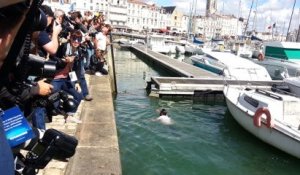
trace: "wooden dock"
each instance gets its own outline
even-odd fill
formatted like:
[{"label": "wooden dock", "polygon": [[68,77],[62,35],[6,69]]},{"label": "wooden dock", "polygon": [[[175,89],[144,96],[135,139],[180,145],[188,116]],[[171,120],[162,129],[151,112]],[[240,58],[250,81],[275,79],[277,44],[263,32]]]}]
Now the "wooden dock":
[{"label": "wooden dock", "polygon": [[242,86],[250,88],[257,88],[269,90],[275,86],[278,88],[283,89],[287,88],[283,81],[253,81],[227,80],[218,77],[216,78],[187,78],[181,77],[183,78],[177,77],[151,77],[151,81],[148,85],[148,89],[151,90],[152,95],[157,94],[154,96],[165,97],[187,97],[196,96],[202,98],[201,95],[216,94],[223,94],[223,89],[225,84],[229,84],[237,86]]},{"label": "wooden dock", "polygon": [[287,88],[283,81],[254,81],[232,80],[225,80],[224,77],[210,72],[187,63],[176,61],[178,60],[173,59],[166,55],[152,51],[152,50],[147,48],[143,45],[131,45],[130,50],[140,56],[138,57],[157,63],[152,67],[166,68],[168,72],[174,72],[176,77],[151,77],[151,81],[146,83],[148,83],[147,88],[151,96],[165,97],[180,98],[191,97],[205,100],[210,98],[210,101],[221,101],[224,99],[223,94],[223,89],[225,84],[229,84],[238,86],[242,86],[250,88],[258,88],[267,90],[271,90],[275,86],[280,89],[287,89]]},{"label": "wooden dock", "polygon": [[176,74],[177,76],[184,77],[212,78],[221,77],[217,75],[205,70],[199,68],[189,64],[183,62],[179,62],[178,60],[173,59],[166,55],[152,51],[152,50],[142,45],[132,45],[130,48],[131,51],[138,54],[143,55],[141,56],[157,63],[161,66]]}]

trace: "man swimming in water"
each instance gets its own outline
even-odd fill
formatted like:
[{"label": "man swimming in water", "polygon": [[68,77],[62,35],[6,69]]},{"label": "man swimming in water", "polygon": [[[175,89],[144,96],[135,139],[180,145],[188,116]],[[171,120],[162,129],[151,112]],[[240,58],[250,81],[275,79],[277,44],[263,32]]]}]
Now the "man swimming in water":
[{"label": "man swimming in water", "polygon": [[162,109],[160,112],[160,116],[153,121],[158,121],[162,123],[162,124],[169,125],[173,124],[173,123],[170,117],[168,117],[167,112],[165,109]]}]

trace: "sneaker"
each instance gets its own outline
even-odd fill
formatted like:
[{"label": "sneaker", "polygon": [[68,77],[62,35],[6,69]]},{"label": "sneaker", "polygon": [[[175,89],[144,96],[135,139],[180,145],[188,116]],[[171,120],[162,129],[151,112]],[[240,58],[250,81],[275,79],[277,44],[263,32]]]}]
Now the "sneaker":
[{"label": "sneaker", "polygon": [[101,76],[103,75],[99,72],[96,72],[95,75],[97,76]]},{"label": "sneaker", "polygon": [[93,100],[92,96],[88,95],[87,95],[84,97],[85,101],[92,101]]},{"label": "sneaker", "polygon": [[81,120],[71,116],[68,116],[65,122],[68,123],[78,123],[78,124],[83,122]]}]

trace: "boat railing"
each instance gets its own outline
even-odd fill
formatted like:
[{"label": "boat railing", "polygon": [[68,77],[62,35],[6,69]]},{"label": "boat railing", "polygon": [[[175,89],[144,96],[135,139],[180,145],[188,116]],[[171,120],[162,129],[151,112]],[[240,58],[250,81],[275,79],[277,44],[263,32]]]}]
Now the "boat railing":
[{"label": "boat railing", "polygon": [[268,92],[264,90],[258,89],[255,90],[255,91],[260,94],[267,96],[274,99],[282,101],[283,100],[282,97],[272,93]]},{"label": "boat railing", "polygon": [[[225,78],[229,78],[231,80],[237,80],[238,84],[241,89],[243,89],[243,87],[240,83],[240,81],[238,81],[238,78],[230,73],[230,71],[228,67],[229,66],[225,66],[222,70],[224,77],[223,75],[224,84],[226,84],[227,86],[228,82],[227,84],[227,79]],[[228,77],[226,77],[225,70],[229,71],[228,72]]]}]

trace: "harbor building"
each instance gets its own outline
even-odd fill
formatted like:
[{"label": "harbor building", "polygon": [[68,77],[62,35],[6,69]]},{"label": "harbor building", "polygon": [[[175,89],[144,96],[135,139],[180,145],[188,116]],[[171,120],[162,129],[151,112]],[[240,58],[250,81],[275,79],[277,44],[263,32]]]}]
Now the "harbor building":
[{"label": "harbor building", "polygon": [[209,39],[214,37],[229,36],[233,36],[240,35],[242,34],[243,22],[239,20],[239,19],[232,15],[225,15],[213,14],[209,16],[196,16],[193,21],[194,21],[194,25],[193,32],[198,34],[202,34],[205,38]]},{"label": "harbor building", "polygon": [[128,0],[128,4],[127,9],[128,9],[127,18],[128,16],[127,22],[127,26],[129,26],[133,29],[139,31],[145,30],[156,29],[164,28],[170,23],[169,16],[170,15],[166,14],[165,9],[160,7],[153,4],[146,3],[140,0]]},{"label": "harbor building", "polygon": [[233,15],[226,15],[218,13],[217,8],[217,0],[207,0],[206,7],[206,11],[204,16],[200,15],[194,16],[192,16],[192,23],[193,23],[191,32],[202,35],[204,39],[210,40],[211,38],[218,37],[229,37],[239,35],[241,35],[244,24],[243,20],[241,20]]},{"label": "harbor building", "polygon": [[[240,35],[244,24],[236,17],[232,15],[223,15],[218,13],[217,8],[217,0],[207,0],[206,11],[206,15],[202,16],[191,16],[183,13],[175,6],[169,6],[161,7],[151,3],[147,3],[142,0],[49,0],[44,3],[49,5],[54,9],[61,9],[67,11],[78,10],[82,12],[87,11],[101,11],[106,17],[106,22],[110,23],[116,29],[129,29],[137,31],[150,31],[153,29],[159,30],[160,29],[167,29],[174,33],[184,33],[188,31],[193,32],[191,33],[201,34],[208,39],[221,36],[233,36]],[[192,21],[192,29],[188,30],[188,27]]]}]

